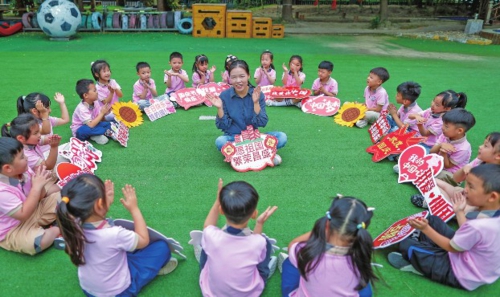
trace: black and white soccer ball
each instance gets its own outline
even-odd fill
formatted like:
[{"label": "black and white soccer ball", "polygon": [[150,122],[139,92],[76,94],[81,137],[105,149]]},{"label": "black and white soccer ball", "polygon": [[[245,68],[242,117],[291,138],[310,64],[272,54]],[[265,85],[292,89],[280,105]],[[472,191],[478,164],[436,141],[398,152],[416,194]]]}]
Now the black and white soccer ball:
[{"label": "black and white soccer ball", "polygon": [[45,0],[39,8],[37,14],[37,20],[40,27],[48,36],[55,37],[69,37],[75,34],[81,22],[81,14],[77,6],[72,2],[65,0]]}]

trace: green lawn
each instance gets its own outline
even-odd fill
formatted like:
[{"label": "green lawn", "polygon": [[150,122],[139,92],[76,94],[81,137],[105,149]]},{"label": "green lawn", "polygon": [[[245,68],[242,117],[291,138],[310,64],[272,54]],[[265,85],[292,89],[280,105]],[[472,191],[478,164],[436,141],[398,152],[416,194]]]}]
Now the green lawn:
[{"label": "green lawn", "polygon": [[[288,134],[288,143],[279,153],[284,161],[279,167],[266,169],[260,172],[236,173],[214,147],[215,138],[221,134],[212,121],[199,121],[199,115],[216,115],[214,108],[196,107],[186,111],[182,110],[152,123],[146,118],[144,124],[130,131],[129,147],[125,148],[114,142],[98,147],[104,154],[97,173],[102,179],[112,179],[118,188],[129,182],[136,187],[140,206],[148,225],[180,241],[188,257],[171,275],[159,277],[144,289],[142,296],[201,296],[198,281],[199,268],[188,243],[190,230],[201,228],[215,197],[218,177],[225,181],[246,180],[255,186],[261,197],[258,210],[264,210],[269,205],[276,205],[280,208],[266,224],[265,232],[278,240],[279,246],[284,247],[295,237],[311,229],[314,221],[325,213],[330,203],[330,197],[340,193],[360,198],[377,209],[369,230],[374,237],[400,218],[420,211],[409,202],[409,196],[417,191],[411,184],[399,185],[390,162],[373,163],[365,150],[371,143],[366,129],[340,127],[332,119],[305,114],[295,107],[267,109],[270,120],[264,131],[280,130]],[[498,107],[500,51],[498,47],[383,37],[315,36],[288,36],[284,39],[199,39],[171,33],[146,33],[136,34],[114,33],[79,34],[77,38],[69,42],[50,42],[44,34],[29,33],[0,38],[0,68],[4,76],[0,81],[0,118],[4,124],[16,116],[16,98],[38,90],[52,97],[55,92],[64,93],[71,114],[79,100],[74,90],[77,79],[91,78],[90,61],[104,58],[110,63],[114,78],[122,87],[125,101],[131,100],[132,86],[137,79],[135,64],[140,61],[149,61],[160,93],[164,91],[162,71],[168,67],[168,56],[173,51],[179,51],[184,55],[185,69],[190,73],[195,54],[205,53],[217,67],[216,76],[218,80],[226,55],[233,54],[248,62],[253,72],[260,62],[260,53],[267,48],[274,53],[274,63],[281,76],[281,64],[294,54],[302,54],[306,76],[305,87],[310,87],[317,76],[317,66],[321,60],[330,60],[336,65],[332,75],[339,83],[339,98],[343,101],[361,100],[370,68],[382,66],[389,70],[391,77],[384,85],[394,103],[396,85],[408,80],[418,81],[423,87],[419,105],[426,109],[436,94],[447,89],[466,92],[469,99],[467,107],[476,117],[478,124],[467,134],[475,155],[486,134],[500,128],[494,114]],[[65,253],[51,249],[35,257],[0,251],[0,291],[3,296],[78,296],[80,292],[76,270]],[[386,261],[389,249],[376,252],[376,261],[384,266],[379,272],[385,283],[377,283],[376,296],[474,296],[498,294],[500,283],[483,287],[472,293],[448,288],[421,277],[395,270]],[[420,57],[369,54],[370,43],[385,40],[381,46],[387,52],[399,47],[406,51],[425,53]],[[280,276],[278,272],[270,280],[263,296],[280,296]],[[108,214],[114,218],[130,218],[130,214],[116,201]],[[438,53],[460,53],[460,59],[434,59]],[[71,135],[69,125],[54,130],[67,140]],[[53,115],[59,116],[57,104],[52,107]]]}]

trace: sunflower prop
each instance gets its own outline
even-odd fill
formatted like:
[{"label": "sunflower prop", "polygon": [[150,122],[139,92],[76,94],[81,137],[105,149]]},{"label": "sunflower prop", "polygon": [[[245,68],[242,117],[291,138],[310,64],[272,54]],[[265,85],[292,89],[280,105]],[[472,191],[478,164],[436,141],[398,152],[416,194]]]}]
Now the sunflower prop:
[{"label": "sunflower prop", "polygon": [[342,106],[338,112],[338,114],[334,116],[334,121],[338,124],[344,126],[352,127],[357,121],[364,118],[367,107],[362,104],[358,103],[346,102]]},{"label": "sunflower prop", "polygon": [[135,127],[141,125],[143,122],[142,114],[138,107],[139,106],[132,102],[117,102],[113,104],[112,109],[115,116],[116,120],[121,122],[128,127]]}]

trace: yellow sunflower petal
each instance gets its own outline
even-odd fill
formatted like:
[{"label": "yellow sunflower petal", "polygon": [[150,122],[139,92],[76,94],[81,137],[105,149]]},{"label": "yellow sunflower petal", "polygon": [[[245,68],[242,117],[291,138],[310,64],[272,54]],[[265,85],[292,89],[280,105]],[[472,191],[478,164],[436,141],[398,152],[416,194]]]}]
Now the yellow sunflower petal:
[{"label": "yellow sunflower petal", "polygon": [[344,126],[352,127],[359,120],[364,118],[367,108],[363,104],[350,102],[345,102],[342,106],[338,112],[334,117],[334,121],[338,124]]},{"label": "yellow sunflower petal", "polygon": [[143,122],[142,113],[139,109],[138,105],[134,103],[129,101],[130,102],[117,102],[113,104],[112,109],[116,120],[124,123],[128,127],[135,127],[141,125]]}]

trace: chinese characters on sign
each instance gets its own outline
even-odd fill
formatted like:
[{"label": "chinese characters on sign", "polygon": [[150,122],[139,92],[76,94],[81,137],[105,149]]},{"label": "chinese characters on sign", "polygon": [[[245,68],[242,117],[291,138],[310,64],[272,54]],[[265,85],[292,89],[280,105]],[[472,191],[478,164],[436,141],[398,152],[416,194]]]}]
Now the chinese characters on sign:
[{"label": "chinese characters on sign", "polygon": [[377,120],[372,125],[368,130],[372,143],[376,143],[384,136],[388,133],[391,127],[387,119],[387,110],[385,110],[380,113],[380,115]]},{"label": "chinese characters on sign", "polygon": [[254,130],[252,126],[248,126],[247,129],[240,134],[235,136],[235,141],[226,143],[221,149],[222,154],[225,156],[225,162],[230,162],[232,166],[236,171],[245,172],[250,170],[259,171],[263,169],[267,166],[274,166],[273,160],[277,149],[277,139],[273,136],[265,134],[261,134],[258,130]]},{"label": "chinese characters on sign", "polygon": [[157,100],[153,99],[151,100],[150,100],[152,104],[148,107],[147,106],[144,110],[148,117],[151,121],[154,121],[165,116],[176,112],[175,108],[172,103],[168,100]]},{"label": "chinese characters on sign", "polygon": [[379,235],[373,240],[373,245],[374,249],[384,248],[399,242],[403,240],[416,230],[408,224],[408,219],[419,218],[426,218],[429,213],[427,210],[422,212],[418,213],[402,219],[398,221],[393,224],[387,229]]},{"label": "chinese characters on sign", "polygon": [[392,154],[399,154],[407,148],[424,140],[426,137],[413,137],[417,133],[414,131],[410,132],[406,132],[406,126],[402,126],[401,128],[396,131],[392,132],[388,134],[378,143],[371,146],[366,149],[366,151],[373,154],[372,159],[373,162],[378,162],[382,160],[388,156]]},{"label": "chinese characters on sign", "polygon": [[313,97],[309,97],[306,101],[302,101],[302,108],[301,106],[303,112],[321,116],[332,116],[338,112],[340,105],[340,101],[338,98],[327,96],[317,96]]}]

